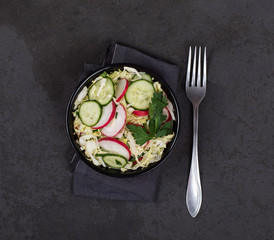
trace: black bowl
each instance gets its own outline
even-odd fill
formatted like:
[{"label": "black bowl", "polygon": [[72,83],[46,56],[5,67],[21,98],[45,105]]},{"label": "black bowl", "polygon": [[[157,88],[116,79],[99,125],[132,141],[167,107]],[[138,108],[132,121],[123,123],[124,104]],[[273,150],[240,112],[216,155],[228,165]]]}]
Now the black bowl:
[{"label": "black bowl", "polygon": [[[122,63],[120,64],[115,64],[102,67],[87,77],[77,86],[70,99],[67,107],[66,116],[66,127],[69,139],[74,149],[82,161],[83,161],[90,167],[98,172],[109,176],[118,177],[130,177],[140,175],[146,173],[155,168],[165,161],[171,152],[174,146],[179,130],[179,111],[177,102],[174,95],[172,91],[168,85],[161,77],[147,69],[143,67],[133,64]],[[165,149],[161,159],[157,162],[153,163],[149,165],[145,169],[140,168],[136,170],[131,170],[124,172],[119,171],[121,170],[111,169],[106,167],[100,166],[95,165],[87,159],[84,153],[76,142],[77,136],[72,133],[74,133],[73,124],[74,118],[72,114],[73,110],[74,102],[76,98],[84,86],[90,86],[92,81],[102,73],[105,71],[110,72],[124,68],[122,67],[127,66],[135,68],[139,71],[148,73],[161,83],[162,88],[166,93],[168,98],[172,103],[174,107],[174,113],[176,120],[173,124],[173,130],[175,134],[171,142],[168,143],[166,149]]]}]

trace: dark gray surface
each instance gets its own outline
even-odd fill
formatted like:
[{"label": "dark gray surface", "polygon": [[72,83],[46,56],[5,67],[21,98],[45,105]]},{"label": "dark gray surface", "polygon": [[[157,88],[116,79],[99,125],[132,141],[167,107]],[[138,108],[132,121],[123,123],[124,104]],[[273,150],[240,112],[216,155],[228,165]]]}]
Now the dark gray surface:
[{"label": "dark gray surface", "polygon": [[[274,28],[273,1],[268,0],[258,1],[154,1],[93,1],[82,3],[78,1],[0,1],[0,83],[1,123],[0,214],[0,239],[125,239],[134,240],[171,239],[273,239],[274,235],[274,177],[273,148]],[[84,62],[101,63],[110,40],[121,42],[180,65],[182,85],[178,86],[177,96],[180,102],[182,121],[181,133],[175,150],[164,164],[158,203],[140,203],[91,199],[73,196],[71,192],[71,174],[66,161],[74,154],[65,133],[65,106],[76,83]],[[185,204],[185,194],[191,149],[191,107],[182,88],[184,82],[187,50],[188,44],[202,44],[208,46],[209,74],[208,91],[200,110],[200,162],[203,191],[203,203],[201,211],[196,220],[189,217]]]}]

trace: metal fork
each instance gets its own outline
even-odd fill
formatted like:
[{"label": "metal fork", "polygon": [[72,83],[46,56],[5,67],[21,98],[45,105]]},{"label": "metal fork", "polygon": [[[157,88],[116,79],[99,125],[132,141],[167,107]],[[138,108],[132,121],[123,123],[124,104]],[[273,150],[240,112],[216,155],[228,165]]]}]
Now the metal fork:
[{"label": "metal fork", "polygon": [[[191,68],[191,64],[192,52],[190,46],[189,51],[188,64],[187,68],[186,83],[186,93],[188,98],[191,102],[193,106],[193,144],[191,165],[190,170],[187,188],[186,199],[186,204],[189,212],[192,217],[196,217],[200,209],[202,201],[202,193],[200,177],[199,169],[198,156],[198,111],[199,105],[203,99],[206,93],[207,70],[206,53],[206,47],[204,48],[203,69],[203,77],[201,80],[201,47],[199,47],[198,62],[198,66],[196,67],[197,61],[197,47],[194,48],[194,57],[192,67],[192,77],[190,82]],[[196,76],[196,68],[197,68],[197,79]]]}]

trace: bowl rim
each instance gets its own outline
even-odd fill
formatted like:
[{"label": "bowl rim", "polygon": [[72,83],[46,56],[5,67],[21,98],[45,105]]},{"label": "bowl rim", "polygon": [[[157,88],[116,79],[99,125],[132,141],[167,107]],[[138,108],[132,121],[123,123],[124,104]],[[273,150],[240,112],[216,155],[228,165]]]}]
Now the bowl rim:
[{"label": "bowl rim", "polygon": [[[161,77],[157,74],[150,70],[145,67],[136,64],[128,63],[120,63],[114,64],[107,65],[100,67],[91,73],[87,75],[84,79],[80,81],[71,95],[67,105],[66,112],[66,129],[69,140],[74,150],[80,159],[85,163],[92,169],[102,174],[113,177],[122,178],[126,178],[130,177],[139,176],[149,172],[155,169],[161,165],[169,156],[173,149],[179,133],[180,125],[180,114],[177,100],[172,90],[166,81]],[[146,168],[142,169],[138,169],[124,172],[117,170],[95,165],[85,157],[84,153],[80,149],[74,138],[71,123],[74,102],[79,93],[85,85],[89,85],[86,83],[90,80],[93,80],[103,72],[105,71],[109,71],[125,67],[126,66],[136,68],[139,72],[140,70],[150,74],[160,82],[162,87],[164,86],[166,94],[168,95],[168,99],[172,102],[174,108],[174,112],[176,120],[175,125],[175,129],[173,126],[173,130],[175,134],[168,147],[164,151],[162,158],[158,161],[154,163],[149,164]]]}]

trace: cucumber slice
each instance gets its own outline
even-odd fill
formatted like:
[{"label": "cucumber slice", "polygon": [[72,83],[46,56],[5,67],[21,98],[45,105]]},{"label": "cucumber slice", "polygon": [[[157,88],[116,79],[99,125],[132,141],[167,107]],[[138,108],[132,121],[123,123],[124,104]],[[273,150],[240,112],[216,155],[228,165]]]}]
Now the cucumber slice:
[{"label": "cucumber slice", "polygon": [[140,75],[143,77],[141,78],[149,81],[152,81],[152,77],[148,74],[144,72],[140,72]]},{"label": "cucumber slice", "polygon": [[100,106],[98,102],[94,101],[90,100],[92,101],[86,101],[82,103],[79,109],[79,116],[83,124],[90,127],[95,125],[99,120],[101,116],[102,112],[101,106]]},{"label": "cucumber slice", "polygon": [[153,83],[146,80],[140,79],[142,80],[138,80],[131,83],[125,95],[125,98],[128,104],[131,104],[131,108],[132,107],[138,110],[146,110],[149,108],[149,104],[153,95],[154,91]]},{"label": "cucumber slice", "polygon": [[114,95],[114,85],[111,79],[109,78],[102,78],[93,84],[90,89],[88,95],[90,100],[95,100],[101,104],[103,106],[107,105],[112,99]]},{"label": "cucumber slice", "polygon": [[106,154],[102,156],[103,161],[110,167],[115,169],[119,169],[123,167],[127,164],[127,159],[122,156],[115,154]]},{"label": "cucumber slice", "polygon": [[140,72],[141,77],[136,74],[132,77],[131,81],[141,80],[142,79],[152,82],[152,77],[148,74],[144,72]]},{"label": "cucumber slice", "polygon": [[142,78],[136,74],[132,77],[131,81],[141,80],[140,79]]},{"label": "cucumber slice", "polygon": [[107,154],[104,153],[98,153],[100,154],[95,154],[95,157],[101,157],[101,158],[105,155]]}]

